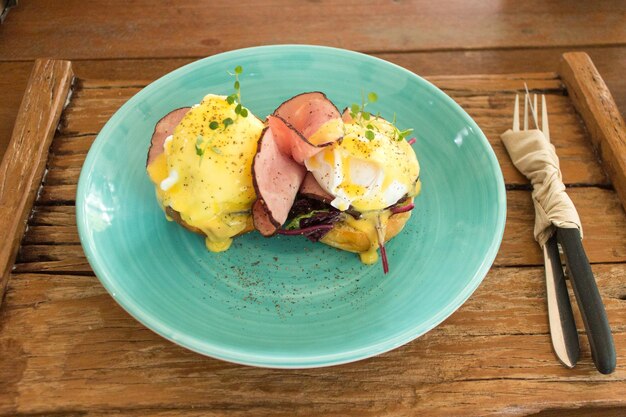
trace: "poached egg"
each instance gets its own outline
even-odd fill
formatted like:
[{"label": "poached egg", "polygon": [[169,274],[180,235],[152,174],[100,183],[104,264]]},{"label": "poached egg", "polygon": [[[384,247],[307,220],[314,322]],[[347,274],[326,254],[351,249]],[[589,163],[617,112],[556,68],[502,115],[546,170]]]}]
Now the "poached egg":
[{"label": "poached egg", "polygon": [[373,118],[369,121],[355,120],[345,122],[343,139],[325,148],[315,155],[305,160],[306,167],[314,176],[320,186],[334,198],[330,204],[339,210],[345,211],[351,208],[361,213],[359,218],[346,214],[346,221],[352,227],[365,233],[370,241],[370,249],[360,254],[361,260],[368,264],[375,263],[378,259],[377,249],[382,246],[387,222],[392,213],[388,208],[406,197],[411,198],[417,195],[420,190],[419,174],[420,168],[416,155],[409,143],[405,139],[397,140],[397,130],[392,124],[381,118]]},{"label": "poached egg", "polygon": [[345,133],[343,139],[325,148],[320,152],[305,161],[307,170],[311,171],[322,188],[336,198],[330,204],[343,212],[351,206],[361,213],[384,209],[395,204],[405,196],[414,197],[419,191],[418,179],[420,168],[415,153],[406,140],[396,140],[394,136],[394,128],[392,124],[382,119],[375,119],[368,122],[373,128],[374,137],[370,140],[366,136],[367,128],[356,122],[349,122],[344,125]]},{"label": "poached egg", "polygon": [[[246,118],[235,113],[236,103],[229,104],[225,96],[209,94],[201,102],[190,109],[164,143],[164,151],[147,168],[150,177],[157,186],[157,198],[162,206],[176,210],[187,224],[200,230],[206,235],[206,246],[210,251],[219,252],[229,249],[233,237],[249,229],[251,225],[250,207],[256,198],[251,171],[252,163],[264,124],[249,111]],[[232,124],[223,124],[229,118]]]}]

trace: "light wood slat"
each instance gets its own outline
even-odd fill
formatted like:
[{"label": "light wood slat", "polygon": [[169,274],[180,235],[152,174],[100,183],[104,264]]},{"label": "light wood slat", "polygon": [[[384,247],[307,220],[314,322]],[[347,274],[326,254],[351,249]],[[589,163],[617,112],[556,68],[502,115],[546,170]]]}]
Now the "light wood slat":
[{"label": "light wood slat", "polygon": [[[55,168],[49,169],[46,174],[45,179],[44,186],[69,185],[77,185],[79,179],[82,166],[82,162],[80,167],[73,167],[57,169]],[[83,162],[86,155],[82,155]]]},{"label": "light wood slat", "polygon": [[4,291],[19,248],[19,243],[23,235],[27,220],[43,175],[49,147],[53,137],[71,86],[73,75],[70,61],[38,60],[35,64],[20,108],[9,147],[0,165],[0,226],[3,236],[0,246],[0,303],[3,298]]},{"label": "light wood slat", "polygon": [[40,204],[73,204],[75,201],[77,184],[48,185],[42,187],[37,203]]},{"label": "light wood slat", "polygon": [[29,78],[33,68],[33,62],[0,62],[0,89],[2,96],[2,101],[0,107],[0,160],[1,160],[9,144],[19,108],[24,95]]},{"label": "light wood slat", "polygon": [[[291,2],[287,0],[245,1],[234,2],[221,1],[199,2],[191,0],[178,1],[175,5],[144,0],[129,2],[95,2],[86,7],[80,0],[66,0],[63,8],[51,7],[46,0],[33,0],[12,11],[0,45],[0,55],[6,60],[32,59],[46,54],[70,59],[139,58],[205,56],[242,47],[279,43],[322,44],[363,51],[384,51],[506,49],[525,47],[610,45],[626,43],[626,31],[623,24],[626,8],[621,1],[583,2],[529,0],[521,4],[452,0],[445,5],[425,0],[400,2],[363,0]],[[71,28],[60,32],[58,27]],[[323,14],[326,18],[312,19]]]},{"label": "light wood slat", "polygon": [[[514,401],[525,414],[547,408],[576,407],[593,399],[605,405],[624,405],[626,398],[617,394],[626,388],[626,370],[622,365],[610,376],[602,376],[594,370],[586,340],[581,336],[582,356],[577,369],[568,370],[559,365],[552,352],[548,333],[542,268],[493,268],[471,298],[442,325],[406,346],[372,359],[337,367],[303,370],[272,370],[244,367],[203,357],[172,344],[143,327],[115,304],[95,278],[22,274],[13,275],[0,318],[4,324],[0,337],[0,346],[6,354],[0,357],[0,381],[4,381],[5,396],[0,397],[0,415],[17,411],[44,413],[48,410],[87,410],[173,408],[181,406],[181,391],[186,406],[247,411],[255,410],[256,415],[275,415],[276,410],[308,410],[314,404],[318,413],[347,412],[362,416],[364,412],[392,413],[401,410],[421,411],[436,410],[446,401],[446,411],[457,408],[470,415],[503,414]],[[626,343],[626,314],[623,283],[626,278],[626,264],[605,265],[595,265],[594,269],[618,346]],[[618,364],[625,363],[626,351],[618,349]],[[307,395],[299,394],[305,386]]]},{"label": "light wood slat", "polygon": [[30,226],[76,226],[75,206],[34,206],[29,223]]},{"label": "light wood slat", "polygon": [[[568,188],[568,193],[579,211],[585,234],[583,243],[591,263],[613,262],[626,262],[626,216],[614,191],[590,187]],[[501,247],[495,261],[496,266],[535,265],[543,265],[543,257],[533,237],[534,211],[529,191],[514,190],[507,192],[507,222]],[[23,252],[29,245],[54,244],[79,244],[79,239],[75,223],[75,215],[73,207],[60,207],[52,205],[37,207],[23,241]],[[78,265],[77,272],[89,272],[88,267],[81,252],[74,250],[48,260],[34,259],[26,259],[17,267],[23,272],[51,271],[56,270],[69,271],[69,265]],[[72,192],[60,198],[60,202],[72,197]],[[54,205],[58,201],[46,201]],[[42,199],[47,195],[42,191]],[[43,187],[58,189],[60,187]]]},{"label": "light wood slat", "polygon": [[598,149],[604,165],[625,208],[626,210],[626,124],[618,109],[612,96],[593,63],[587,54],[583,53],[564,54],[561,69],[564,81],[567,85],[572,100],[576,108],[580,112],[594,144]]},{"label": "light wood slat", "polygon": [[[623,62],[626,57],[626,48],[617,46],[585,48],[575,47],[568,48],[550,47],[539,49],[415,52],[407,53],[383,53],[375,55],[409,69],[420,75],[437,74],[466,74],[489,73],[499,74],[535,71],[556,71],[559,66],[559,59],[562,53],[570,51],[583,50],[590,55],[613,95],[623,115],[626,111],[626,81],[623,76],[623,68],[614,62]],[[196,60],[196,58],[171,58],[162,59],[85,60],[73,62],[73,71],[86,82],[81,84],[88,88],[100,86],[99,80],[109,83],[113,80],[140,80],[143,85],[181,66]],[[7,145],[33,62],[0,62],[0,72],[3,76],[0,80],[0,89],[3,93],[3,104],[0,108],[0,158]],[[129,81],[117,81],[125,85],[133,85]]]},{"label": "light wood slat", "polygon": [[57,155],[86,154],[89,150],[95,139],[96,135],[85,135],[83,136],[59,136],[55,137],[50,149],[51,149],[52,154]]},{"label": "light wood slat", "polygon": [[[509,184],[528,184],[527,180],[512,165],[499,137],[511,125],[513,101],[514,94],[469,95],[470,91],[494,90],[500,81],[503,86],[509,85],[517,89],[523,88],[523,80],[527,77],[532,81],[541,81],[551,74],[521,74],[505,76],[478,76],[466,77],[463,95],[453,96],[458,103],[475,119],[490,141],[501,164],[505,180]],[[553,141],[560,157],[564,180],[567,184],[579,184],[608,185],[608,180],[605,173],[601,168],[586,135],[577,118],[575,111],[567,97],[560,95],[550,95],[548,98]],[[101,88],[97,89],[77,91],[73,103],[66,112],[63,133],[68,135],[97,133],[108,119],[135,91],[134,89],[117,89]],[[60,139],[61,147],[75,141],[79,142],[79,152],[73,155],[66,151],[53,157],[51,161],[50,184],[69,184],[78,176],[83,160],[80,155],[86,151],[84,142],[93,141],[92,136]],[[73,173],[54,172],[58,168],[73,168]],[[455,81],[449,77],[449,84]],[[547,81],[554,82],[559,80],[548,79]]]},{"label": "light wood slat", "polygon": [[58,226],[29,226],[23,238],[23,244],[66,244],[70,243],[79,244],[80,242],[76,226]]},{"label": "light wood slat", "polygon": [[[584,188],[570,188],[566,191],[574,203],[580,216],[584,232],[583,245],[591,262],[626,262],[626,216],[615,193],[610,190],[582,187]],[[543,265],[543,257],[533,237],[534,210],[529,192],[515,191],[508,191],[507,196],[507,221],[503,241],[498,255],[495,261],[495,265]]]},{"label": "light wood slat", "polygon": [[[523,82],[526,82],[530,90],[546,90],[552,92],[565,92],[564,86],[556,72],[534,72],[530,73],[498,74],[441,75],[424,76],[425,79],[436,85],[441,89],[448,91],[452,95],[470,95],[490,93],[525,92]],[[109,89],[123,89],[128,88],[132,91],[143,88],[149,84],[151,80],[133,80],[127,79],[93,79],[81,80],[79,84],[81,89],[92,89],[96,90]]]},{"label": "light wood slat", "polygon": [[84,253],[80,245],[41,245],[34,244],[30,245],[21,245],[17,263],[51,260],[53,261],[75,259],[84,259]]}]

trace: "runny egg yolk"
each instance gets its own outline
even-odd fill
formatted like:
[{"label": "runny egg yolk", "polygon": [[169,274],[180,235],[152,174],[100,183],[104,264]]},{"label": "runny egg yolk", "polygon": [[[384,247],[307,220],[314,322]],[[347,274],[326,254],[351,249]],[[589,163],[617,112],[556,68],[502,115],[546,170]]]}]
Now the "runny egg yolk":
[{"label": "runny egg yolk", "polygon": [[417,182],[419,174],[419,165],[414,151],[405,140],[394,140],[394,127],[388,122],[382,119],[377,119],[366,122],[373,126],[374,139],[367,139],[366,134],[367,129],[362,122],[345,123],[345,136],[342,140],[328,147],[305,161],[308,170],[312,172],[320,185],[328,192],[335,197],[331,204],[340,210],[346,210],[351,206],[359,212],[381,210],[394,204],[407,194],[410,198],[418,193]]},{"label": "runny egg yolk", "polygon": [[[365,234],[369,242],[369,249],[359,253],[362,262],[368,264],[375,263],[378,259],[378,249],[385,239],[385,231],[392,212],[387,208],[395,204],[405,196],[415,197],[420,191],[419,173],[420,169],[415,153],[406,140],[396,140],[395,129],[393,125],[382,119],[373,119],[366,122],[362,120],[345,123],[343,140],[325,148],[314,156],[305,161],[308,170],[312,172],[320,185],[335,198],[330,204],[343,211],[351,207],[362,214],[358,219],[349,214],[346,215],[346,223],[353,228]],[[365,133],[369,130],[375,135],[369,140]]]},{"label": "runny egg yolk", "polygon": [[[246,118],[235,114],[235,104],[229,104],[223,96],[207,95],[200,104],[191,108],[164,144],[164,152],[148,166],[148,172],[157,189],[157,198],[164,207],[168,206],[179,213],[181,218],[189,225],[201,230],[206,236],[206,245],[209,250],[216,252],[227,250],[232,242],[232,238],[250,227],[250,208],[256,197],[251,174],[251,166],[256,151],[258,139],[264,127],[263,123],[249,112]],[[230,118],[234,122],[226,127],[222,122]],[[216,129],[210,129],[211,122],[220,123]]]}]

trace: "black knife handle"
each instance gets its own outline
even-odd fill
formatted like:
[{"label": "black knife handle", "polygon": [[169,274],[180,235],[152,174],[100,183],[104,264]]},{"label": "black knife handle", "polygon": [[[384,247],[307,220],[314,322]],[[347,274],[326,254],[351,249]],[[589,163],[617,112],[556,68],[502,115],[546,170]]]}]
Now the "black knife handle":
[{"label": "black knife handle", "polygon": [[603,302],[599,293],[591,267],[583,247],[579,230],[575,228],[557,228],[557,235],[558,241],[562,247],[571,282],[583,320],[589,342],[594,363],[599,372],[603,374],[611,374],[616,368],[616,355],[614,343]]},{"label": "black knife handle", "polygon": [[[545,252],[549,258],[545,261],[550,263],[549,267],[545,264],[546,272],[547,300],[552,342],[556,352],[557,348],[556,343],[560,343],[561,339],[555,340],[555,334],[561,336],[569,363],[563,362],[566,367],[570,368],[576,365],[579,358],[580,348],[576,324],[574,318],[560,256],[558,247],[556,234],[553,234],[545,244]],[[553,286],[554,295],[552,294],[549,285]],[[558,326],[559,328],[553,330],[553,326]],[[557,351],[557,356],[562,361]]]}]

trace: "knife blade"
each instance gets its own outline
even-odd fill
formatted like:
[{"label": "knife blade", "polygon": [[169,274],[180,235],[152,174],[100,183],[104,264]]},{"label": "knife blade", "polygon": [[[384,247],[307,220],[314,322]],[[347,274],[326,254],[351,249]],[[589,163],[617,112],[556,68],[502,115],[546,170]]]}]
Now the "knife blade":
[{"label": "knife blade", "polygon": [[551,340],[557,358],[568,368],[573,368],[579,359],[580,348],[577,330],[571,306],[558,248],[557,237],[554,233],[543,247],[548,312]]}]

